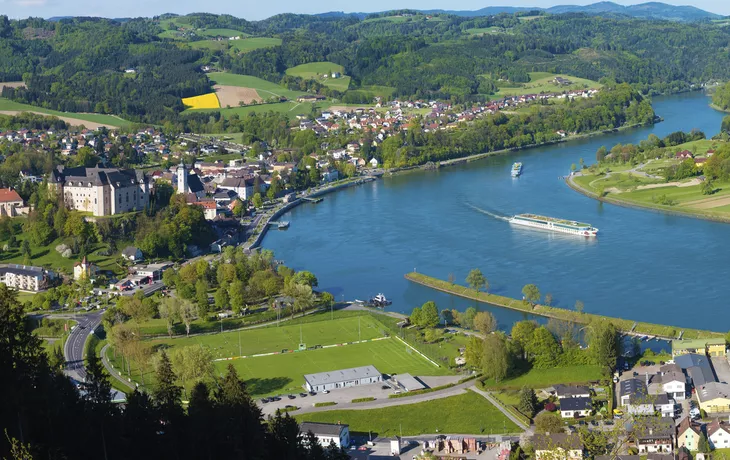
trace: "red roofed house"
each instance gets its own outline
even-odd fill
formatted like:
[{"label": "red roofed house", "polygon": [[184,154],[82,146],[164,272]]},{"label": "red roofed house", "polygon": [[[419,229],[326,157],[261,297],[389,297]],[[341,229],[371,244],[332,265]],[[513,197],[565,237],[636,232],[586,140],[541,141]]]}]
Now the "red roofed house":
[{"label": "red roofed house", "polygon": [[23,209],[23,201],[16,191],[11,189],[0,188],[0,215],[5,215],[13,217],[26,213]]}]

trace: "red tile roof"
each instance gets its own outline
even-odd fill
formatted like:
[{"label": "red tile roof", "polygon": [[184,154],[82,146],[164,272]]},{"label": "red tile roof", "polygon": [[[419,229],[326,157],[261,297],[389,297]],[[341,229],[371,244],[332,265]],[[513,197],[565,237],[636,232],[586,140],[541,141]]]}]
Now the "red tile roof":
[{"label": "red tile roof", "polygon": [[9,202],[22,202],[22,198],[18,194],[17,192],[11,189],[0,188],[0,202],[4,203]]}]

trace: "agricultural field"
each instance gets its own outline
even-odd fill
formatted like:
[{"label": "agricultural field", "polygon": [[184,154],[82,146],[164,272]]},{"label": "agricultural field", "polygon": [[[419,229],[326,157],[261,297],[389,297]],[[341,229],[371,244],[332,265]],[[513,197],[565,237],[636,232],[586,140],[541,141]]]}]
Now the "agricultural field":
[{"label": "agricultural field", "polygon": [[282,86],[254,76],[233,74],[224,72],[215,72],[207,75],[212,84],[224,86],[233,86],[243,88],[249,88],[255,90],[260,97],[265,98],[282,96],[294,101],[302,92],[291,91]]},{"label": "agricultural field", "polygon": [[344,318],[333,321],[322,321],[306,323],[299,325],[287,325],[286,321],[279,327],[269,327],[254,329],[238,332],[234,331],[217,334],[185,338],[161,339],[150,341],[150,346],[171,349],[189,346],[200,346],[209,349],[214,359],[219,359],[237,356],[249,356],[254,354],[280,352],[285,349],[290,350],[296,350],[300,343],[300,337],[309,348],[316,345],[330,345],[362,340],[367,340],[384,336],[384,326],[370,316],[364,315],[358,317]]},{"label": "agricultural field", "polygon": [[345,423],[349,425],[350,431],[359,434],[366,434],[372,432],[373,436],[390,437],[401,435],[408,436],[439,433],[452,433],[485,435],[490,434],[516,433],[520,431],[517,426],[481,395],[468,390],[465,394],[424,402],[377,409],[361,410],[337,410],[311,413],[294,416],[298,422]]},{"label": "agricultural field", "polygon": [[393,337],[385,340],[301,352],[281,354],[270,356],[215,362],[216,372],[223,372],[229,363],[233,364],[239,374],[246,382],[253,396],[300,391],[304,382],[303,375],[307,374],[368,365],[373,365],[381,372],[388,374],[407,373],[418,376],[450,375],[450,371],[442,367],[437,367]]},{"label": "agricultural field", "polygon": [[282,42],[280,38],[264,37],[252,37],[238,40],[230,40],[231,48],[240,53],[244,53],[263,48],[268,48],[278,46],[280,46]]},{"label": "agricultural field", "polygon": [[291,119],[295,118],[298,115],[309,115],[312,111],[313,106],[321,110],[324,110],[331,106],[329,102],[307,103],[285,102],[280,103],[264,104],[242,107],[236,107],[221,109],[221,114],[227,117],[237,114],[239,116],[243,116],[249,113],[265,113],[272,111],[285,114]]},{"label": "agricultural field", "polygon": [[[312,63],[304,64],[287,69],[286,72],[289,75],[299,77],[306,80],[314,80],[335,90],[343,92],[347,90],[349,86],[351,77],[344,75],[344,67],[340,65],[330,62],[314,62]],[[331,78],[332,72],[337,72],[342,75],[338,78]],[[325,78],[324,75],[330,75]]]},{"label": "agricultural field", "polygon": [[215,93],[209,93],[203,95],[186,98],[182,99],[183,104],[189,109],[215,109],[220,108],[220,103]]},{"label": "agricultural field", "polygon": [[243,37],[247,37],[250,35],[233,29],[200,29],[195,31],[199,35],[207,36],[212,37],[219,37],[217,36],[226,37],[233,37],[238,36]]},{"label": "agricultural field", "polygon": [[132,123],[114,115],[109,115],[89,113],[61,112],[16,102],[0,97],[0,115],[14,115],[23,112],[30,112],[43,115],[55,116],[62,120],[75,126],[83,125],[90,129],[96,129],[101,126],[106,126],[110,128],[117,128],[129,126]]},{"label": "agricultural field", "polygon": [[[494,99],[500,99],[507,96],[518,96],[526,94],[535,94],[557,92],[561,92],[569,90],[588,89],[600,89],[603,85],[594,81],[571,76],[563,74],[554,74],[546,72],[530,72],[531,81],[523,84],[501,87],[497,93],[491,97]],[[570,85],[558,85],[553,81],[557,76],[571,81]]]}]

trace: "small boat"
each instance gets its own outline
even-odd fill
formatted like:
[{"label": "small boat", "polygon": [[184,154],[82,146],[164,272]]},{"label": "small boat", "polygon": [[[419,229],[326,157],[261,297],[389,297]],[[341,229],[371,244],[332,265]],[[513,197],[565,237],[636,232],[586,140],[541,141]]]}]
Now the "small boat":
[{"label": "small boat", "polygon": [[383,307],[393,304],[391,303],[393,302],[386,298],[384,294],[380,293],[374,297],[369,300],[369,305],[380,308],[385,308]]},{"label": "small boat", "polygon": [[521,175],[522,169],[523,166],[521,162],[517,162],[513,164],[511,172],[512,177],[517,177]]},{"label": "small boat", "polygon": [[282,221],[284,222],[279,222],[277,226],[278,229],[285,229],[289,227],[289,222],[287,221]]}]

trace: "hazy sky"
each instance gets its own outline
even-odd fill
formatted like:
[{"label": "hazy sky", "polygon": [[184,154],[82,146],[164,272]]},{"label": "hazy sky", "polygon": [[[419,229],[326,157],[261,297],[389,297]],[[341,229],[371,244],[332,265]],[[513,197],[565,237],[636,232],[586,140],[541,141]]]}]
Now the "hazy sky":
[{"label": "hazy sky", "polygon": [[[574,1],[568,0],[453,0],[449,1],[439,0],[372,0],[368,2],[347,2],[339,3],[323,0],[277,0],[268,2],[260,0],[222,0],[207,2],[190,0],[0,0],[0,14],[6,14],[12,18],[66,16],[134,17],[143,16],[147,17],[169,12],[181,14],[196,12],[225,13],[252,20],[261,19],[284,12],[303,13],[319,13],[345,8],[344,12],[371,12],[403,8],[426,9],[455,9],[472,10],[490,6],[529,6],[548,7],[557,4],[585,4],[594,2],[583,0]],[[719,14],[730,15],[730,1],[724,0],[665,0],[666,3],[679,5],[688,4]],[[627,5],[644,2],[636,1],[614,0],[618,3]]]}]

